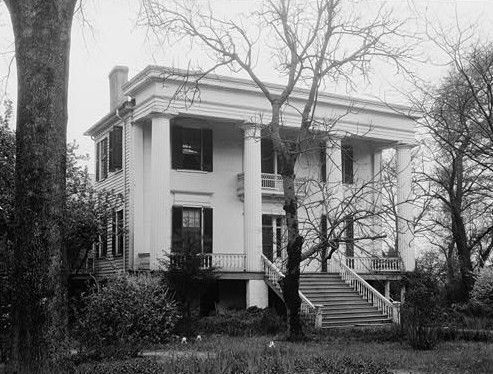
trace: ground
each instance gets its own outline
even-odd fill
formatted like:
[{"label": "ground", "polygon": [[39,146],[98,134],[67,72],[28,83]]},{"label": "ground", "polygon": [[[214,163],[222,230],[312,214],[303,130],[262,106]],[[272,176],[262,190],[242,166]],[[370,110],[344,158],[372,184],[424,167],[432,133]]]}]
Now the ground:
[{"label": "ground", "polygon": [[[312,374],[325,373],[482,373],[493,373],[493,343],[454,341],[440,343],[436,349],[431,351],[414,351],[406,343],[398,341],[365,341],[365,331],[360,331],[360,337],[347,332],[319,335],[310,341],[299,343],[290,343],[266,336],[258,337],[201,336],[201,341],[189,338],[185,344],[179,339],[167,345],[147,352],[146,357],[131,360],[128,364],[132,365],[133,373],[196,373],[308,373]],[[90,365],[80,367],[81,372],[112,372],[111,367],[106,363],[97,365],[99,370]],[[156,371],[150,371],[150,366],[156,366]],[[128,372],[114,368],[116,372]],[[140,372],[139,366],[147,368]]]}]

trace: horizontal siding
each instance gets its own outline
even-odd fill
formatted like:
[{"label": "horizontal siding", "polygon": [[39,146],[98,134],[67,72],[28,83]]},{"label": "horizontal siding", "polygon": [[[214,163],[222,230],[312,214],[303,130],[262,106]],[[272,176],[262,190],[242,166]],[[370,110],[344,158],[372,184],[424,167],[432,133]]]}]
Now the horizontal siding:
[{"label": "horizontal siding", "polygon": [[[108,171],[108,175],[106,179],[95,182],[95,186],[98,191],[106,191],[111,193],[116,198],[111,204],[114,209],[124,208],[124,216],[126,215],[124,179],[124,163],[122,170],[120,170],[113,172]],[[99,258],[95,259],[95,274],[99,277],[106,277],[124,270],[123,263],[123,255],[113,256],[111,252],[112,245],[111,224],[111,217],[108,223],[107,246],[107,256],[104,258]],[[111,127],[99,133],[94,139],[96,144],[102,139],[109,134]],[[126,226],[125,229],[125,234],[124,247],[125,257],[127,257],[126,232]],[[119,193],[124,199],[120,202],[118,198]],[[115,124],[118,125],[122,125],[122,122]],[[125,147],[125,141],[123,146]]]}]

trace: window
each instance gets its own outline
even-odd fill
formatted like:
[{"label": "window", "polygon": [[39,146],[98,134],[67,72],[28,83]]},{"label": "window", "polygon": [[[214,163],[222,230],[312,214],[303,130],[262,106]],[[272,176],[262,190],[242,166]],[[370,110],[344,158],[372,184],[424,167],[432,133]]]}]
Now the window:
[{"label": "window", "polygon": [[350,215],[346,217],[345,222],[345,237],[346,245],[345,243],[346,251],[346,256],[349,257],[354,257],[354,216]]},{"label": "window", "polygon": [[283,217],[268,215],[262,215],[262,245],[263,253],[271,262],[274,257],[274,248],[276,257],[281,257],[282,253],[284,222]]},{"label": "window", "polygon": [[108,138],[106,137],[100,141],[96,145],[96,181],[100,181],[106,179],[108,175],[108,162],[107,164],[108,156]]},{"label": "window", "polygon": [[201,208],[174,206],[172,210],[172,251],[178,251],[184,248],[192,248],[200,253],[212,253],[213,245],[212,236],[213,238],[213,219],[212,208]]},{"label": "window", "polygon": [[107,178],[108,172],[113,172],[122,169],[122,136],[123,131],[121,126],[115,126],[109,133],[109,135],[101,140],[96,145],[96,181],[101,181]]},{"label": "window", "polygon": [[280,157],[274,149],[272,141],[268,138],[261,138],[261,172],[271,174],[279,174],[280,168]]},{"label": "window", "polygon": [[124,236],[123,213],[123,209],[117,210],[113,209],[112,214],[112,252],[113,256],[119,256],[123,254],[124,244]]},{"label": "window", "polygon": [[107,255],[107,222],[105,217],[101,222],[101,232],[98,236],[98,239],[96,247],[96,256],[99,258],[105,258]]},{"label": "window", "polygon": [[346,184],[354,184],[354,174],[353,170],[354,154],[352,145],[345,144],[341,146],[342,171],[342,182]]},{"label": "window", "polygon": [[208,129],[192,128],[188,128],[177,126],[173,126],[171,130],[172,144],[172,165],[173,169],[199,170],[213,172],[213,158],[212,154],[213,147],[212,130]]}]

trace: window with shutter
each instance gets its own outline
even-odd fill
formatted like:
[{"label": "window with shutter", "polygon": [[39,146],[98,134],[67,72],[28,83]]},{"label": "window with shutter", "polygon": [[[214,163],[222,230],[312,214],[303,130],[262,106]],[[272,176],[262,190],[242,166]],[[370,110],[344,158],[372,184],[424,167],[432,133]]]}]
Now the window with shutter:
[{"label": "window with shutter", "polygon": [[103,180],[107,178],[108,174],[108,138],[104,138],[100,143],[101,148],[100,152],[101,156],[100,176],[100,180]]},{"label": "window with shutter", "polygon": [[101,258],[105,258],[107,255],[107,223],[105,218],[101,222],[101,233],[98,237],[97,248],[97,254],[96,252],[97,257]]},{"label": "window with shutter", "polygon": [[213,172],[213,137],[212,130],[208,129],[193,128],[189,128],[177,126],[172,126],[171,132],[172,150],[172,169],[199,170]]},{"label": "window with shutter", "polygon": [[172,209],[172,252],[178,252],[186,246],[200,253],[212,253],[213,249],[213,212],[212,208],[198,208],[174,206]]}]

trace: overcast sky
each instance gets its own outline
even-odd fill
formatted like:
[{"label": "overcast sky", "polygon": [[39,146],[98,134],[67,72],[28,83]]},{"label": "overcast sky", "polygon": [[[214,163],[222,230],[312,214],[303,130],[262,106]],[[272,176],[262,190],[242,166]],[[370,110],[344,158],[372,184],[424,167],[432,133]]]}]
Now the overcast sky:
[{"label": "overcast sky", "polygon": [[[189,51],[187,45],[181,48],[158,45],[152,38],[148,38],[144,27],[138,27],[139,0],[85,0],[85,16],[90,26],[84,24],[78,19],[73,23],[70,67],[68,140],[76,139],[81,146],[81,152],[93,154],[92,141],[82,135],[84,131],[109,111],[109,92],[107,76],[113,65],[127,65],[132,77],[147,65],[154,64],[182,67],[186,67],[189,61],[200,62],[201,54],[196,51]],[[474,23],[477,28],[477,34],[486,40],[492,40],[493,30],[493,0],[433,1],[417,1],[412,2],[413,8],[430,18],[434,24],[440,23],[446,27],[454,24],[456,13],[462,28]],[[13,37],[9,18],[4,4],[0,1],[0,71],[1,97],[5,95],[15,101],[16,89],[15,61],[11,62],[13,55]],[[371,85],[366,85],[359,87],[358,95],[370,95],[395,101],[400,100],[393,86],[402,86],[386,71],[378,71]],[[213,0],[214,7],[219,12],[223,13],[247,12],[255,2],[250,0]],[[416,65],[416,70],[430,80],[437,80],[443,75],[446,68],[434,65],[430,62],[424,65]],[[404,17],[413,17],[413,13],[409,8],[410,1],[396,0],[388,2]],[[381,2],[376,0],[362,1],[362,7],[375,8]],[[438,51],[429,49],[433,61],[443,61]],[[418,20],[409,27],[423,28],[423,23]],[[275,76],[270,77],[267,71],[262,73],[264,78],[275,81]]]}]

